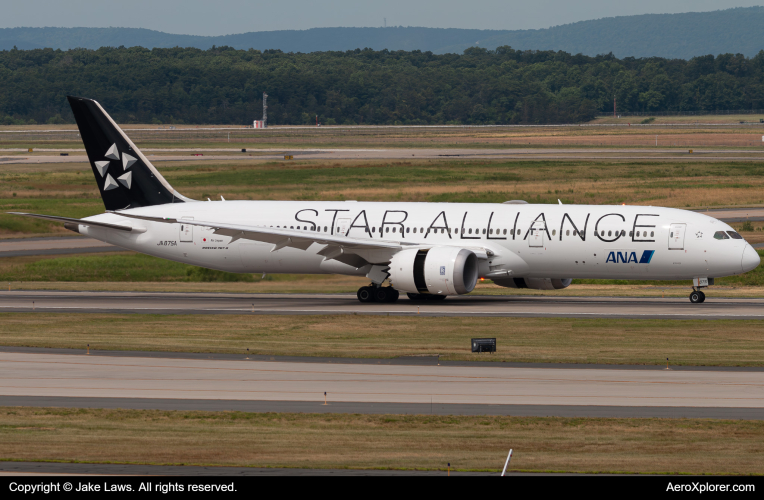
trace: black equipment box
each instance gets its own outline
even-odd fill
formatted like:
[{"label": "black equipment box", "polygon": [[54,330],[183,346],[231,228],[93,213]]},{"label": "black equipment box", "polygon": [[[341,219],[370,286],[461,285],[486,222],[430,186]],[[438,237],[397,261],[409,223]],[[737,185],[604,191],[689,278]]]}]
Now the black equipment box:
[{"label": "black equipment box", "polygon": [[471,341],[472,348],[472,352],[496,352],[496,338],[472,338]]}]

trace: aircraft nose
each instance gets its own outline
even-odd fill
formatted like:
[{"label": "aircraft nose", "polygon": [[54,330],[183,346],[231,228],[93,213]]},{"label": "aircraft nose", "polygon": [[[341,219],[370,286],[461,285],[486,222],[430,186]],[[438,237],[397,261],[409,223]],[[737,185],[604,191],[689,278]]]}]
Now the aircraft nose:
[{"label": "aircraft nose", "polygon": [[756,268],[760,264],[761,260],[757,252],[750,244],[746,244],[743,252],[741,264],[742,264],[742,271],[747,272]]}]

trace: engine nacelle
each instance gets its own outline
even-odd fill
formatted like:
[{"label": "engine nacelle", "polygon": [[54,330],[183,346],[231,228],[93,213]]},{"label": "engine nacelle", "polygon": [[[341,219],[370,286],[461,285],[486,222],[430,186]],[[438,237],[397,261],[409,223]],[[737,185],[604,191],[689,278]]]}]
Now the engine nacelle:
[{"label": "engine nacelle", "polygon": [[478,259],[474,252],[466,249],[454,247],[436,247],[428,249],[413,249],[400,251],[393,256],[390,263],[389,278],[393,287],[400,291],[412,293],[425,293],[445,295],[465,294],[473,291],[478,279]]},{"label": "engine nacelle", "polygon": [[573,279],[560,279],[538,278],[510,278],[506,279],[502,279],[494,280],[494,283],[502,287],[515,288],[523,288],[543,290],[554,290],[567,288],[571,283]]}]

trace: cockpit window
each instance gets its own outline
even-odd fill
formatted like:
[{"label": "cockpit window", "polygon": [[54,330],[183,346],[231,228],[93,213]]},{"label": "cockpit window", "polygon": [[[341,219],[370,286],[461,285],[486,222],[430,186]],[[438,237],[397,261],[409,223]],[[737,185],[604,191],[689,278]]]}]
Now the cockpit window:
[{"label": "cockpit window", "polygon": [[733,239],[743,239],[743,237],[736,232],[734,231],[727,231],[727,234]]},{"label": "cockpit window", "polygon": [[714,233],[714,238],[718,240],[729,239],[729,236],[723,231],[718,231]]}]

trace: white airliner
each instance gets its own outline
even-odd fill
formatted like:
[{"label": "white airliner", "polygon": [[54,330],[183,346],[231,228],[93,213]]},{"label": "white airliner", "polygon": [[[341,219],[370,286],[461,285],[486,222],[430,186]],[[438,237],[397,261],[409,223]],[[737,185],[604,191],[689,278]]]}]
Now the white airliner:
[{"label": "white airliner", "polygon": [[67,229],[131,250],[187,264],[236,273],[320,273],[366,276],[372,283],[357,290],[360,302],[392,302],[404,291],[411,300],[433,300],[472,292],[479,278],[486,278],[503,287],[552,290],[568,287],[572,278],[647,280],[694,280],[690,301],[698,304],[706,299],[701,289],[713,284],[714,278],[745,273],[761,263],[756,250],[727,224],[703,214],[669,208],[634,206],[546,205],[512,201],[503,204],[253,201],[198,201],[183,196],[172,187],[95,100],[68,97],[107,211],[83,220],[36,214],[17,214],[64,222]]}]

